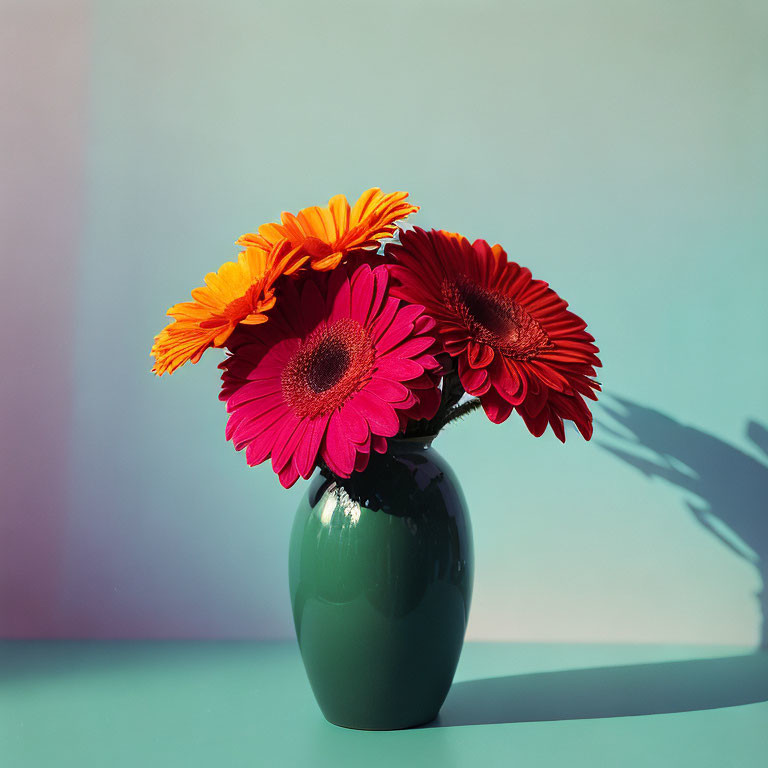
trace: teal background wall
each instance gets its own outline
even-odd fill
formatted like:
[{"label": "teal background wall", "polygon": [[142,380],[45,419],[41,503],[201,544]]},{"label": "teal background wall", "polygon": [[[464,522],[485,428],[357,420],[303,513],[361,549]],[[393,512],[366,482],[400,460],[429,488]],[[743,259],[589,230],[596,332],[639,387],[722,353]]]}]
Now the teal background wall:
[{"label": "teal background wall", "polygon": [[[551,283],[589,323],[602,351],[605,402],[619,419],[599,407],[595,440],[531,438],[517,417],[497,428],[477,415],[446,431],[436,445],[456,466],[471,506],[478,568],[468,637],[479,639],[756,644],[761,641],[768,531],[766,519],[768,392],[766,280],[768,276],[768,8],[763,2],[339,2],[100,2],[92,3],[87,23],[87,102],[83,130],[83,200],[63,319],[37,315],[40,328],[66,326],[66,371],[52,371],[53,384],[72,382],[65,401],[55,407],[68,417],[54,459],[11,476],[19,500],[5,514],[7,538],[7,576],[1,628],[6,635],[122,637],[290,637],[286,569],[288,533],[301,487],[283,491],[268,467],[249,469],[223,438],[225,413],[218,399],[217,353],[161,381],[150,376],[149,347],[169,305],[184,299],[205,273],[235,255],[234,238],[287,210],[323,202],[340,191],[353,198],[368,186],[407,190],[423,209],[412,221],[502,243],[511,256]],[[35,487],[37,518],[57,534],[44,545],[27,536],[24,490]],[[45,467],[66,467],[65,492],[47,488]],[[32,440],[18,424],[17,440]]]}]

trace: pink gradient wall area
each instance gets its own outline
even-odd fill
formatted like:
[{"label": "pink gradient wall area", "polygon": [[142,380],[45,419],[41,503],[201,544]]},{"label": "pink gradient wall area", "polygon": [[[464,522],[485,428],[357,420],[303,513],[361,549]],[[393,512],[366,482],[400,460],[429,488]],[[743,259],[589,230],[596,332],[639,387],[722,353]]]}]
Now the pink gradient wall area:
[{"label": "pink gradient wall area", "polygon": [[3,296],[0,302],[0,320],[3,330],[3,361],[0,392],[0,635],[12,637],[56,635],[55,615],[67,517],[70,468],[74,291],[84,215],[89,31],[88,3],[74,2],[10,0],[0,7],[0,238]]}]

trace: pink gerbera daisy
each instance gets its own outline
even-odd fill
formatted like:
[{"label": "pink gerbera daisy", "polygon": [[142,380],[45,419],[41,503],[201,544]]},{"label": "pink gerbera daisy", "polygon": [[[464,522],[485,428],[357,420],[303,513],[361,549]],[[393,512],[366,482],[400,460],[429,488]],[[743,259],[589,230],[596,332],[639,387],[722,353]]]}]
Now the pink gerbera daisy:
[{"label": "pink gerbera daisy", "polygon": [[387,268],[362,265],[350,274],[343,266],[328,274],[309,278],[299,285],[288,281],[268,323],[258,327],[240,326],[229,340],[230,356],[221,364],[223,385],[221,395],[230,414],[226,434],[237,450],[245,449],[248,465],[260,464],[271,456],[273,468],[284,487],[291,487],[299,477],[309,478],[321,458],[334,474],[345,478],[367,466],[371,451],[385,453],[388,439],[397,435],[409,419],[433,418],[441,401],[437,383],[440,366],[434,355],[437,345],[432,331],[434,323],[419,305],[408,305],[389,295]]}]

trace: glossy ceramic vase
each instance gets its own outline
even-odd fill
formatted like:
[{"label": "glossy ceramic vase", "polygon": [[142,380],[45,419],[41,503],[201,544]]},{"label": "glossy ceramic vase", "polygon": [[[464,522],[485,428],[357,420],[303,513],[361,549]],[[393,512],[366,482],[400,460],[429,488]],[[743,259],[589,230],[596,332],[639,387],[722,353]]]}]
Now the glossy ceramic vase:
[{"label": "glossy ceramic vase", "polygon": [[462,646],[471,602],[473,564],[471,527],[463,494],[452,469],[426,440],[392,440],[387,455],[372,455],[368,468],[345,481],[316,474],[297,512],[290,540],[289,581],[296,633],[308,678],[323,715],[332,723],[351,728],[377,730],[408,728],[434,720],[450,688]]}]

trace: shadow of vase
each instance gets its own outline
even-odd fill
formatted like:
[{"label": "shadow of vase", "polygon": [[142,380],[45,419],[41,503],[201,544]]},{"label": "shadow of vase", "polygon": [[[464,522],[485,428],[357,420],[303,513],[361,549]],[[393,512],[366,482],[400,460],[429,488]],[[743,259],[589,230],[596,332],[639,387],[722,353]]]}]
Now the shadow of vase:
[{"label": "shadow of vase", "polygon": [[768,654],[759,651],[748,655],[706,659],[546,672],[467,681],[454,684],[437,719],[424,727],[433,727],[621,717],[694,711],[745,705],[768,701]]},{"label": "shadow of vase", "polygon": [[[454,683],[437,720],[424,727],[431,727],[621,717],[694,711],[746,705],[768,700],[768,653],[762,650],[741,656],[526,674]],[[650,478],[659,478],[689,494],[688,508],[694,519],[723,545],[756,568],[765,586],[768,557],[768,465],[734,446],[694,427],[682,425],[668,415],[622,398],[612,397],[600,404],[605,418],[599,419],[601,447]],[[768,457],[768,429],[754,421],[749,421],[745,433],[758,450]],[[768,643],[765,618],[768,614],[768,600],[765,587],[756,595],[761,616],[760,645],[764,649]]]}]

